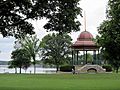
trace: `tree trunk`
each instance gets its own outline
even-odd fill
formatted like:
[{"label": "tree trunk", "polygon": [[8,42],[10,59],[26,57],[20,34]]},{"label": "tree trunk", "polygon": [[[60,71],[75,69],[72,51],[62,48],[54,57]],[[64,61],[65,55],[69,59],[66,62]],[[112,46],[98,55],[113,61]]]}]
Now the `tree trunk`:
[{"label": "tree trunk", "polygon": [[33,61],[34,69],[34,75],[36,72],[36,63],[35,56],[33,57],[34,63]]},{"label": "tree trunk", "polygon": [[117,66],[116,71],[117,74],[119,69],[119,68]]},{"label": "tree trunk", "polygon": [[36,65],[34,60],[34,75],[36,72]]},{"label": "tree trunk", "polygon": [[56,65],[56,74],[59,70],[59,65]]},{"label": "tree trunk", "polygon": [[57,60],[58,59],[55,59],[56,69],[56,74],[59,70],[59,64]]},{"label": "tree trunk", "polygon": [[15,74],[17,74],[17,68],[15,68]]},{"label": "tree trunk", "polygon": [[21,75],[21,66],[20,68],[20,72],[19,72]]}]

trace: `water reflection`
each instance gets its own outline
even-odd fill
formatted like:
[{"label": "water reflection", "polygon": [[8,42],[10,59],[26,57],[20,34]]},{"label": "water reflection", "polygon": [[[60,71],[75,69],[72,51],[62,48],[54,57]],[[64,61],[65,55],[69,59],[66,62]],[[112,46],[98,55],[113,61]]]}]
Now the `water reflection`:
[{"label": "water reflection", "polygon": [[[56,69],[54,68],[46,68],[36,67],[36,73],[39,74],[39,73],[44,74],[49,74],[56,73]],[[8,68],[8,65],[0,65],[0,73],[15,73],[15,69],[14,68],[12,69]],[[32,65],[31,67],[29,67],[26,71],[23,69],[22,68],[22,73],[34,73],[34,69]],[[19,67],[17,70],[18,74],[19,72]]]}]

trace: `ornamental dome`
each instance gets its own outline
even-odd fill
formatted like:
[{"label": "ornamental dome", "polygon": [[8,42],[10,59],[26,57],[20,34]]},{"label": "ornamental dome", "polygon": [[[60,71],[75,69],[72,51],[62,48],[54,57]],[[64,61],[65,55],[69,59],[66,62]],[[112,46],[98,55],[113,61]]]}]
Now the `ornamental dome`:
[{"label": "ornamental dome", "polygon": [[82,32],[81,32],[77,39],[77,41],[79,41],[84,40],[84,41],[88,40],[92,40],[93,39],[93,35],[89,32],[88,31],[84,31]]},{"label": "ornamental dome", "polygon": [[98,48],[97,47],[96,43],[93,41],[93,36],[90,32],[86,31],[82,31],[84,32],[81,32],[77,39],[77,40],[72,46],[72,48],[79,49],[83,50],[82,49],[90,50]]}]

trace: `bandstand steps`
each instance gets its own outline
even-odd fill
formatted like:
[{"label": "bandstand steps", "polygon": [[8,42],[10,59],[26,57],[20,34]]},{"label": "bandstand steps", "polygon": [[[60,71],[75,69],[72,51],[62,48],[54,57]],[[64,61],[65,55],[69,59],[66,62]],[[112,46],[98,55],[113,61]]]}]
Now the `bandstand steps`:
[{"label": "bandstand steps", "polygon": [[107,71],[104,69],[99,65],[85,65],[83,66],[75,66],[75,72],[78,73],[87,73],[91,71],[93,71],[97,73],[105,73]]}]

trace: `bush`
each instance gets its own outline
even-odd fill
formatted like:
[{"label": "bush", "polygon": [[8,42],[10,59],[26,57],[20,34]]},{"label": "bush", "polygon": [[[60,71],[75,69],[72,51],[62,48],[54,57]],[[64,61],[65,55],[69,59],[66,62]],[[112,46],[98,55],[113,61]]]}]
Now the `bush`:
[{"label": "bush", "polygon": [[62,66],[60,67],[60,71],[67,72],[72,72],[72,69],[74,69],[74,66],[68,65],[64,66]]},{"label": "bush", "polygon": [[106,69],[106,72],[111,72],[112,71],[112,67],[109,65],[103,65],[102,68]]}]

